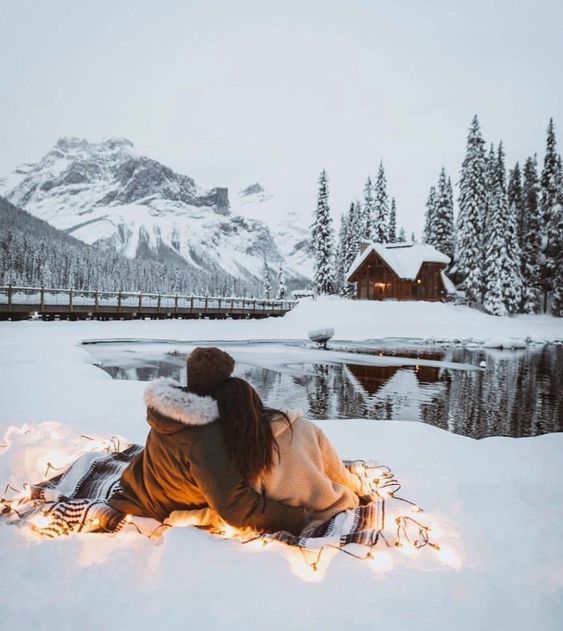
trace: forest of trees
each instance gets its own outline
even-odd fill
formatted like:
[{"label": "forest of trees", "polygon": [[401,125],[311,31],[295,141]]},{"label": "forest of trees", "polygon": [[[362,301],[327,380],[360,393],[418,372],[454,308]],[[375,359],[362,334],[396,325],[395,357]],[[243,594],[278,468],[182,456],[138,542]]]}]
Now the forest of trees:
[{"label": "forest of trees", "polygon": [[[557,151],[554,121],[549,120],[545,153],[541,167],[535,154],[506,171],[504,143],[487,147],[476,115],[470,124],[465,155],[458,180],[457,211],[454,216],[454,194],[452,181],[443,167],[427,196],[422,240],[448,255],[453,260],[448,272],[468,304],[496,315],[549,312],[563,317],[563,171],[561,155]],[[192,294],[237,295],[283,298],[295,287],[292,279],[286,280],[283,266],[273,271],[264,257],[261,277],[235,278],[217,267],[197,268],[176,255],[165,262],[140,258],[129,259],[109,249],[86,245],[0,198],[0,284],[11,285]],[[360,200],[353,200],[341,218],[339,230],[336,236],[329,204],[329,183],[325,170],[320,174],[317,204],[311,232],[310,248],[314,263],[314,285],[318,293],[351,296],[355,289],[346,282],[346,275],[363,242],[403,243],[407,241],[405,228],[397,226],[397,204],[389,194],[384,164],[380,162],[375,179],[368,177]]]},{"label": "forest of trees", "polygon": [[235,295],[262,296],[262,285],[258,279],[240,279],[229,276],[222,270],[203,270],[192,267],[182,260],[177,264],[139,259],[129,259],[114,252],[87,245],[54,228],[47,223],[14,206],[5,199],[0,199],[0,284],[9,285],[54,288],[97,289],[104,291],[138,291],[156,293],[168,293],[230,296]]},{"label": "forest of trees", "polygon": [[[449,273],[469,305],[480,308],[493,315],[549,312],[563,317],[563,170],[561,156],[557,152],[554,122],[550,119],[547,130],[546,150],[540,175],[536,156],[526,157],[523,169],[518,161],[507,173],[503,142],[486,150],[477,115],[469,128],[465,158],[461,166],[457,216],[454,220],[454,193],[451,179],[442,167],[435,185],[431,186],[426,203],[423,240],[452,258]],[[329,206],[328,178],[325,170],[320,175],[318,199],[311,238],[315,267],[314,283],[318,293],[337,293],[344,296],[353,295],[353,288],[346,281],[346,275],[363,242],[372,241],[383,243],[406,242],[405,229],[397,230],[396,205],[394,199],[389,200],[385,171],[381,161],[374,184],[368,176],[361,201],[355,200],[341,219],[338,239],[335,238]]]}]

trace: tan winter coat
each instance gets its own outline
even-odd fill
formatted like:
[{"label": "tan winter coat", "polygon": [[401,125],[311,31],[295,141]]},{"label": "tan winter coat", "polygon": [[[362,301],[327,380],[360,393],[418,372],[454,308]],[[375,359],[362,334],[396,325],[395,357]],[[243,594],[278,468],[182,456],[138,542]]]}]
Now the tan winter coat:
[{"label": "tan winter coat", "polygon": [[202,397],[188,391],[173,379],[160,379],[149,383],[145,391],[145,401],[147,405],[147,421],[151,427],[145,448],[125,469],[120,480],[120,488],[108,502],[115,508],[129,514],[152,517],[163,522],[173,511],[190,511],[211,508],[212,512],[234,527],[248,527],[262,531],[287,530],[298,535],[307,522],[304,509],[284,505],[257,492],[235,469],[228,456],[219,425],[217,403],[210,397]]},{"label": "tan winter coat", "polygon": [[357,507],[362,490],[361,480],[346,469],[335,449],[320,428],[315,424],[303,418],[302,411],[288,411],[291,426],[281,418],[273,421],[272,426],[280,451],[280,458],[269,473],[263,474],[255,485],[257,489],[270,497],[290,506],[301,506],[313,512],[313,526],[326,520],[341,511]]}]

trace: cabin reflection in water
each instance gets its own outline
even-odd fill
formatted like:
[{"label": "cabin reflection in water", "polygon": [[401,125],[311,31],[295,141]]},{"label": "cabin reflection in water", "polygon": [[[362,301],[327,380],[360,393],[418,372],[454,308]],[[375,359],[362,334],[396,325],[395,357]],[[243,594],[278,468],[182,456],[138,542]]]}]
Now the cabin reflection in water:
[{"label": "cabin reflection in water", "polygon": [[[485,370],[467,370],[425,365],[369,366],[354,364],[303,364],[287,366],[280,371],[239,363],[234,374],[250,381],[268,405],[278,408],[302,408],[310,418],[322,420],[331,418],[422,421],[449,431],[476,438],[492,436],[530,436],[563,431],[563,346],[547,346],[519,351],[495,351],[457,347],[441,348],[420,346],[416,350],[401,348],[383,348],[370,354],[478,365],[482,360],[487,364]],[[98,349],[101,367],[115,378],[145,380],[168,375],[185,383],[185,358],[164,355],[158,360],[142,360],[142,353],[123,354],[122,361],[103,362],[103,349]]]},{"label": "cabin reflection in water", "polygon": [[375,395],[381,387],[395,375],[399,371],[410,371],[416,378],[419,384],[437,382],[440,378],[440,374],[443,373],[443,369],[436,367],[422,366],[418,365],[413,367],[389,366],[372,366],[348,364],[347,367],[352,376],[364,390],[368,396]]}]

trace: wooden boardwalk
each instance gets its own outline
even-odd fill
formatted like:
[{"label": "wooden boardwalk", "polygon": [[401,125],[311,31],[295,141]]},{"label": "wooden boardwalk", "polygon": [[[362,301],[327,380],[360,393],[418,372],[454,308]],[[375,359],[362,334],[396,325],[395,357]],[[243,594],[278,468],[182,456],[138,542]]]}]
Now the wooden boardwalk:
[{"label": "wooden boardwalk", "polygon": [[46,320],[59,319],[98,319],[185,318],[189,319],[204,318],[224,319],[229,318],[263,318],[273,316],[283,316],[295,306],[296,302],[289,300],[270,300],[241,297],[224,297],[192,296],[169,294],[153,294],[137,292],[115,292],[2,286],[0,290],[0,320],[17,320],[38,317]]}]

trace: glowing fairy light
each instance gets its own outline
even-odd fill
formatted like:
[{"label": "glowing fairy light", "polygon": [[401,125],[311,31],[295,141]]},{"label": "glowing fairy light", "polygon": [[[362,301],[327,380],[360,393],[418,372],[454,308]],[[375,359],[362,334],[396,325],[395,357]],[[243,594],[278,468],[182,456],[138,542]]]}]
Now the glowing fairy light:
[{"label": "glowing fairy light", "polygon": [[[417,520],[414,515],[424,512],[419,505],[399,495],[401,485],[391,470],[384,465],[375,465],[357,461],[348,466],[360,476],[368,500],[377,505],[376,512],[379,516],[368,526],[373,533],[369,544],[359,543],[352,546],[329,543],[321,543],[313,538],[309,548],[306,535],[296,544],[285,545],[283,539],[277,541],[274,535],[265,535],[245,529],[238,529],[225,523],[212,532],[226,539],[236,539],[252,550],[263,550],[270,542],[279,550],[283,549],[293,572],[304,580],[316,582],[322,579],[332,558],[340,553],[368,562],[375,573],[384,573],[393,567],[394,550],[403,555],[416,555],[423,547],[428,547],[438,555],[439,562],[456,569],[462,566],[461,556],[448,544],[445,548],[431,538],[431,527]],[[72,532],[102,531],[102,520],[97,517],[86,519],[78,530],[72,530],[56,510],[48,513],[36,509],[41,502],[56,506],[58,499],[48,495],[49,490],[39,489],[41,493],[33,493],[33,487],[26,483],[21,490],[8,485],[0,504],[0,513],[26,519],[38,536],[58,536]],[[125,514],[120,524],[129,525],[141,535],[151,538],[160,537],[166,529],[175,525],[199,525],[202,517],[194,515],[192,519],[182,518],[178,524],[172,520],[159,525],[150,532],[142,525],[143,519],[134,520],[133,514]],[[47,463],[48,469],[63,469],[73,458],[60,451],[50,451],[42,455],[42,465]],[[111,450],[112,443],[84,437],[96,449]],[[437,518],[434,536],[449,533]],[[399,515],[396,506],[403,506],[407,512]],[[360,548],[363,552],[355,553]]]},{"label": "glowing fairy light", "polygon": [[229,524],[225,524],[223,532],[223,536],[228,539],[233,538],[238,534],[238,530],[230,525]]},{"label": "glowing fairy light", "polygon": [[30,519],[30,522],[33,527],[40,530],[48,528],[51,524],[51,520],[45,513],[39,512]]}]

